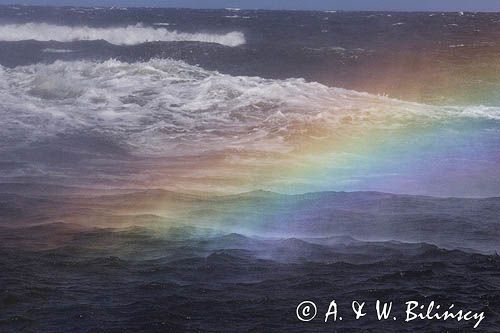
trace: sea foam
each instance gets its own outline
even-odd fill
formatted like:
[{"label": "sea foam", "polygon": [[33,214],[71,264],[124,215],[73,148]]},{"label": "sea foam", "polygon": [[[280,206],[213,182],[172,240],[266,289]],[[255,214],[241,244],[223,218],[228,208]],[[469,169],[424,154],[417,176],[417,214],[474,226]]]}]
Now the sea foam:
[{"label": "sea foam", "polygon": [[314,140],[344,135],[355,136],[357,132],[375,129],[386,131],[410,129],[416,126],[428,126],[441,122],[471,119],[500,120],[500,109],[492,107],[445,107],[414,103],[343,89],[330,87],[301,79],[274,80],[257,77],[233,76],[211,71],[179,61],[167,59],[154,59],[146,62],[129,63],[113,60],[101,62],[91,61],[57,61],[52,64],[38,64],[13,68],[0,68],[0,113],[4,126],[0,139],[15,139],[18,144],[33,142],[76,132],[94,132],[105,133],[140,153],[157,153],[165,157],[181,151],[186,154],[215,149],[235,148],[283,152],[294,148],[295,143],[307,136]]},{"label": "sea foam", "polygon": [[246,41],[243,33],[235,31],[224,34],[196,33],[189,33],[145,26],[141,24],[131,25],[123,27],[114,27],[98,28],[86,26],[76,26],[56,25],[44,23],[26,23],[24,24],[6,24],[0,25],[0,41],[18,41],[27,40],[50,41],[68,42],[82,40],[105,40],[111,44],[122,45],[132,45],[157,41],[169,42],[180,41],[189,41],[221,44],[225,46],[234,47],[245,44]]}]

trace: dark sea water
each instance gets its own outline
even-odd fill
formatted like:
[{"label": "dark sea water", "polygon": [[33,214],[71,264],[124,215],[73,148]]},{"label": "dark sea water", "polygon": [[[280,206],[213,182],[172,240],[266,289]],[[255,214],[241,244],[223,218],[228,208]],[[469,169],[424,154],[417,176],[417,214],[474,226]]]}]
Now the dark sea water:
[{"label": "dark sea water", "polygon": [[[269,78],[284,78],[297,77],[334,86],[410,100],[454,104],[462,103],[494,105],[498,104],[498,64],[500,15],[495,13],[407,13],[357,12],[247,11],[170,9],[39,8],[10,6],[0,8],[0,22],[15,24],[42,22],[58,25],[100,27],[139,25],[195,33],[228,33],[236,31],[244,34],[246,43],[241,48],[233,48],[222,45],[182,41],[175,43],[161,42],[133,45],[112,45],[104,41],[60,42],[65,32],[50,36],[53,42],[26,41],[1,43],[0,64],[11,67],[39,62],[52,62],[57,59],[107,59],[111,57],[126,61],[146,60],[157,57],[183,60],[191,64],[199,64],[204,68],[234,75],[259,76]],[[43,52],[48,49],[71,49],[72,52]]]},{"label": "dark sea water", "polygon": [[[97,8],[0,6],[0,332],[500,332],[500,149],[500,57],[500,13],[399,13]],[[485,318],[475,330],[473,322],[415,320],[405,324],[405,302],[412,300],[485,313]],[[307,323],[297,320],[296,306],[306,299],[316,302],[319,316]],[[390,320],[377,321],[374,309],[376,300],[395,303]],[[327,306],[335,298],[344,320],[324,323]],[[367,302],[368,315],[357,321],[349,307],[354,300]]]},{"label": "dark sea water", "polygon": [[[8,185],[1,196],[0,233],[1,327],[4,332],[53,332],[228,332],[241,331],[264,332],[379,332],[422,332],[430,330],[437,332],[496,332],[500,326],[500,261],[497,252],[499,199],[444,199],[390,195],[377,193],[327,193],[292,197],[260,192],[233,197],[207,198],[155,192],[108,195],[95,198],[72,195],[70,189],[59,189],[65,196],[52,195],[50,186],[43,195],[34,187]],[[484,312],[486,317],[475,331],[472,322],[440,321],[413,321],[405,324],[405,302],[410,300],[426,304],[433,301],[442,306]],[[153,198],[163,197],[164,206],[176,202],[185,217],[173,220],[159,215],[133,215],[135,209],[149,209]],[[318,317],[310,322],[299,322],[295,314],[295,307],[304,300],[313,300],[318,308]],[[392,315],[400,319],[378,321],[374,310],[376,300],[394,303]],[[331,300],[336,300],[344,320],[324,323],[324,316]],[[353,300],[366,302],[367,316],[357,321],[350,309]],[[248,230],[249,222],[262,224],[252,228],[253,232],[268,236],[246,236],[225,230]],[[264,219],[268,205],[281,206]],[[275,220],[287,218],[286,227]],[[37,225],[23,226],[27,221],[36,221]],[[199,226],[189,225],[194,219]],[[217,227],[211,220],[221,221]],[[287,234],[302,235],[300,239]]]}]

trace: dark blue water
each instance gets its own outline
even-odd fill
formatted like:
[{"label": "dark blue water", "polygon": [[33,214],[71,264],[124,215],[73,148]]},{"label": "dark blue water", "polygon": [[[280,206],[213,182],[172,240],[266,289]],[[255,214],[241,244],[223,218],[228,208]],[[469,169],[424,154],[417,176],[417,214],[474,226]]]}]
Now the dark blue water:
[{"label": "dark blue water", "polygon": [[[261,192],[225,197],[176,193],[159,190],[136,190],[147,181],[180,179],[189,162],[210,165],[205,148],[223,146],[225,135],[234,139],[281,107],[293,94],[248,103],[247,113],[223,112],[239,89],[258,90],[259,99],[274,88],[311,89],[310,81],[422,103],[462,106],[498,105],[499,14],[473,13],[350,13],[156,9],[59,8],[0,6],[0,126],[0,332],[456,332],[500,332],[499,199],[438,198],[365,192],[347,193],[329,192],[292,196]],[[485,319],[475,331],[471,322],[404,321],[404,304],[408,299],[485,312]],[[444,142],[467,149],[467,136],[455,143],[454,135],[478,126],[484,145],[472,155],[493,157],[482,162],[495,177],[497,109],[479,108],[466,109],[487,119],[458,124]],[[372,309],[376,300],[394,301],[397,320],[377,321],[374,312],[357,321],[349,310],[351,300],[365,301]],[[306,324],[296,318],[295,307],[304,300],[314,300],[322,311],[317,318]],[[344,321],[324,324],[322,316],[333,298],[344,312]],[[497,177],[483,187],[485,193],[497,193]],[[354,92],[333,91],[347,101],[359,98]],[[279,83],[263,79],[304,78]],[[204,89],[204,79],[211,80],[211,89]],[[249,127],[230,127],[247,121]]]}]

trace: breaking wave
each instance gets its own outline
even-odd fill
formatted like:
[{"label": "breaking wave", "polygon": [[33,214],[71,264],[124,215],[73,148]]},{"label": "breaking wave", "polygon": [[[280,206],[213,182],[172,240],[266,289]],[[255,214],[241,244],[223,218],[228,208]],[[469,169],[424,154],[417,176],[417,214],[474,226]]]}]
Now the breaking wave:
[{"label": "breaking wave", "polygon": [[97,28],[85,26],[72,26],[56,25],[44,23],[27,23],[23,24],[6,24],[0,25],[0,41],[18,41],[27,40],[50,41],[68,42],[82,40],[105,40],[111,44],[122,45],[134,45],[148,42],[161,41],[165,42],[184,41],[215,43],[231,47],[242,45],[246,42],[244,34],[240,32],[230,32],[226,34],[192,33],[180,32],[163,28],[156,28],[144,26],[141,24],[131,25],[124,27],[117,27]]},{"label": "breaking wave", "polygon": [[39,64],[8,69],[0,67],[0,114],[4,127],[0,139],[14,140],[18,143],[37,141],[73,132],[95,132],[104,133],[145,153],[179,152],[180,143],[184,152],[232,147],[282,151],[293,148],[295,143],[306,137],[316,140],[343,135],[356,135],[355,130],[362,131],[368,129],[393,130],[430,125],[455,119],[474,119],[500,120],[500,109],[492,107],[440,107],[407,102],[369,94],[331,87],[301,79],[274,80],[257,77],[231,76],[189,65],[184,62],[165,59],[156,59],[145,62],[128,63],[115,60],[101,62],[87,61],[58,61],[52,64]]},{"label": "breaking wave", "polygon": [[[406,179],[425,178],[428,172],[448,172],[447,165],[458,166],[479,175],[476,183],[490,181],[492,170],[497,170],[496,157],[500,108],[476,106],[466,107],[450,106],[446,107],[407,102],[380,96],[327,86],[302,79],[281,80],[228,75],[169,59],[154,59],[149,61],[128,63],[116,60],[98,61],[63,61],[10,68],[0,67],[0,117],[2,124],[0,135],[0,155],[5,161],[0,179],[22,179],[39,180],[75,185],[133,183],[139,186],[164,186],[171,189],[202,191],[213,190],[235,192],[263,188],[279,191],[303,192],[329,189],[334,182],[339,189],[371,189],[397,192],[397,182],[408,184]],[[420,173],[402,172],[399,163],[412,165],[432,157],[437,161],[429,168],[418,169]],[[431,193],[441,193],[442,183],[435,181],[429,186]],[[308,173],[301,172],[310,166],[321,167],[321,171]],[[442,181],[452,186],[458,182],[457,177]],[[379,177],[386,177],[393,182],[377,184]],[[421,187],[414,187],[411,192],[422,193]],[[476,182],[467,187],[474,191]],[[378,149],[372,155],[370,146]],[[473,150],[474,159],[467,158]],[[371,158],[378,163],[367,163]]]}]

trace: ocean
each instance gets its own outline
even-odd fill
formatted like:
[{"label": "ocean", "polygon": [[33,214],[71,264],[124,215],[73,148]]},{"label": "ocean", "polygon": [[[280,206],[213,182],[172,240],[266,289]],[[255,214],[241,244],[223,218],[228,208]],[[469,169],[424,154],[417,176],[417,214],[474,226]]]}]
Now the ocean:
[{"label": "ocean", "polygon": [[[436,13],[281,11],[223,9],[219,10],[0,6],[0,332],[377,332],[498,332],[500,328],[499,227],[500,199],[500,67],[500,13]],[[483,312],[485,317],[476,330],[472,321],[404,320],[404,303],[412,300]],[[373,311],[357,321],[350,309],[354,299],[372,308],[377,300],[394,301],[394,319],[378,321]],[[309,323],[298,319],[297,305],[306,300],[315,301],[321,311]],[[324,313],[335,298],[345,320],[325,323]]]}]

